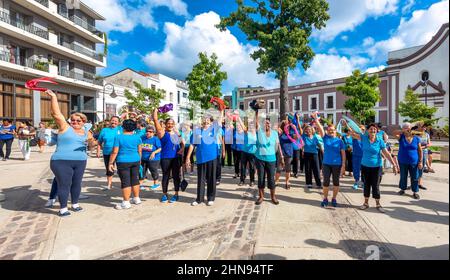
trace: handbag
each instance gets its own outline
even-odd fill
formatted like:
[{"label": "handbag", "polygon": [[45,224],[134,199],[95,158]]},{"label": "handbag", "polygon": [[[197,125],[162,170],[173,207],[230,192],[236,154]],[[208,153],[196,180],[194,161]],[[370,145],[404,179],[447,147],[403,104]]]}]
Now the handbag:
[{"label": "handbag", "polygon": [[183,168],[181,168],[182,172],[182,181],[180,183],[180,188],[182,192],[184,192],[188,186],[188,183],[186,179],[185,178],[185,174]]}]

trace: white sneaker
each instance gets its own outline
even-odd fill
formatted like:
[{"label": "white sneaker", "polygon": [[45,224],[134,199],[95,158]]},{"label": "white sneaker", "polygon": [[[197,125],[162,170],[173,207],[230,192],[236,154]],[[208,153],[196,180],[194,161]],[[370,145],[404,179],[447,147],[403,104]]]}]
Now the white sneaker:
[{"label": "white sneaker", "polygon": [[115,207],[115,209],[120,210],[127,209],[131,208],[131,205],[129,201],[122,201],[122,203],[121,204],[117,204]]},{"label": "white sneaker", "polygon": [[107,191],[112,189],[112,185],[111,187],[107,186],[103,186],[100,188],[104,191]]},{"label": "white sneaker", "polygon": [[138,197],[134,197],[136,198],[131,199],[131,203],[136,204],[134,205],[138,205],[142,203],[141,199]]},{"label": "white sneaker", "polygon": [[191,206],[196,206],[200,204],[201,203],[196,202],[198,201],[193,201],[191,204]]},{"label": "white sneaker", "polygon": [[214,201],[208,201],[207,204],[209,206],[213,206],[214,205]]},{"label": "white sneaker", "polygon": [[310,185],[306,185],[307,188],[310,189],[313,187],[313,186],[309,184]]},{"label": "white sneaker", "polygon": [[56,201],[56,199],[48,199],[48,200],[45,205],[46,208],[50,208],[53,207]]}]

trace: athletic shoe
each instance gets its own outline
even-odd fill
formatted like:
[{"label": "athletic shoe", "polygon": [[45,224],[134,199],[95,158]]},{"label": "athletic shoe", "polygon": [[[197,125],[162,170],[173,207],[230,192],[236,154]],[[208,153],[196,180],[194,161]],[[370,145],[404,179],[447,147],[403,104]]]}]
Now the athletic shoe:
[{"label": "athletic shoe", "polygon": [[245,183],[241,181],[241,182],[238,183],[238,186],[243,186]]},{"label": "athletic shoe", "polygon": [[250,182],[249,185],[249,187],[253,187],[254,183],[255,182]]},{"label": "athletic shoe", "polygon": [[83,208],[79,206],[75,206],[77,207],[72,206],[72,211],[77,212],[79,212],[83,210]]},{"label": "athletic shoe", "polygon": [[336,208],[338,206],[337,203],[336,199],[332,199],[332,206]]},{"label": "athletic shoe", "polygon": [[58,216],[61,217],[66,217],[71,215],[72,214],[68,211],[66,211],[62,213],[60,212],[58,212]]},{"label": "athletic shoe", "polygon": [[426,190],[428,189],[422,185],[419,185],[419,189]]},{"label": "athletic shoe", "polygon": [[127,209],[131,208],[131,205],[129,201],[122,201],[122,203],[116,205],[115,208],[116,210],[120,210]]},{"label": "athletic shoe", "polygon": [[[7,158],[3,158],[2,161],[7,161],[8,159]],[[69,212],[69,214],[70,214],[70,213]]]},{"label": "athletic shoe", "polygon": [[307,188],[310,189],[313,187],[311,184],[306,185]]},{"label": "athletic shoe", "polygon": [[208,201],[207,204],[207,206],[213,206],[214,205],[214,201]]},{"label": "athletic shoe", "polygon": [[327,207],[328,205],[328,199],[324,199],[321,203],[321,207]]},{"label": "athletic shoe", "polygon": [[369,205],[368,204],[364,204],[358,208],[361,210],[365,210],[369,208]]},{"label": "athletic shoe", "polygon": [[358,190],[359,184],[358,183],[354,183],[353,188],[354,190]]},{"label": "athletic shoe", "polygon": [[160,184],[155,184],[149,188],[152,190],[154,190],[160,187]]},{"label": "athletic shoe", "polygon": [[131,199],[131,203],[138,205],[142,203],[141,199],[139,197],[135,197]]},{"label": "athletic shoe", "polygon": [[172,203],[174,203],[178,201],[179,200],[179,196],[178,195],[174,195],[174,197],[173,195],[169,202]]},{"label": "athletic shoe", "polygon": [[413,195],[414,199],[418,199],[416,200],[420,199],[420,197],[418,193],[414,193]]},{"label": "athletic shoe", "polygon": [[112,189],[112,185],[111,187],[105,186],[103,186],[101,187],[102,191],[107,191]]},{"label": "athletic shoe", "polygon": [[163,195],[161,199],[161,203],[165,203],[168,202],[168,198],[167,195]]},{"label": "athletic shoe", "polygon": [[221,182],[220,181],[216,181],[216,186],[221,184]]},{"label": "athletic shoe", "polygon": [[196,201],[193,201],[191,204],[191,206],[198,206],[200,203]]},{"label": "athletic shoe", "polygon": [[397,193],[400,195],[404,195],[405,193],[405,191],[403,190],[401,190]]},{"label": "athletic shoe", "polygon": [[364,182],[360,181],[359,180],[358,185],[361,189],[362,188],[364,187]]},{"label": "athletic shoe", "polygon": [[52,208],[56,202],[56,199],[48,199],[48,200],[45,205],[45,208]]},{"label": "athletic shoe", "polygon": [[381,213],[385,213],[385,212],[384,208],[380,205],[376,206],[377,210]]}]

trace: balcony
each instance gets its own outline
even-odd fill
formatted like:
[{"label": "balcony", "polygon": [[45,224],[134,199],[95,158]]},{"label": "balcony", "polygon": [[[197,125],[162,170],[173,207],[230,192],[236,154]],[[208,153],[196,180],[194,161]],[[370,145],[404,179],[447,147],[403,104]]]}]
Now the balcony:
[{"label": "balcony", "polygon": [[22,22],[16,20],[11,18],[9,14],[4,12],[0,12],[0,21],[4,22],[10,25],[23,30],[30,33],[38,36],[47,40],[48,40],[49,36],[49,32],[48,31],[35,26],[31,24],[27,25]]},{"label": "balcony", "polygon": [[59,44],[60,45],[70,49],[79,53],[85,55],[98,61],[103,62],[103,55],[101,54],[99,54],[92,50],[85,48],[73,43],[63,42]]},{"label": "balcony", "polygon": [[33,0],[44,6],[48,8],[49,7],[49,3],[48,0]]},{"label": "balcony", "polygon": [[3,61],[23,66],[46,72],[49,72],[49,64],[46,62],[42,62],[34,59],[13,55],[9,52],[5,51],[0,51],[0,61]]},{"label": "balcony", "polygon": [[83,81],[97,85],[102,85],[102,81],[98,80],[95,78],[95,74],[86,72],[82,73],[78,73],[71,70],[64,69],[60,69],[59,74],[59,75],[70,78]]},{"label": "balcony", "polygon": [[96,29],[96,27],[90,24],[84,20],[75,15],[71,15],[69,16],[68,10],[63,9],[59,8],[58,10],[58,14],[71,21],[75,24],[81,27],[86,30],[90,31],[93,34],[100,38],[103,38],[103,32],[100,31]]}]

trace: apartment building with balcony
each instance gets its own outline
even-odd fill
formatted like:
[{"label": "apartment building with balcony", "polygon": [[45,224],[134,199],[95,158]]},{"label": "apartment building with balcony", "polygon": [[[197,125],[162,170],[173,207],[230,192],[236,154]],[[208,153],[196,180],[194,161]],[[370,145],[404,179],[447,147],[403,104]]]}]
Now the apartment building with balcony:
[{"label": "apartment building with balcony", "polygon": [[42,93],[26,89],[24,85],[27,80],[45,76],[54,78],[58,85],[50,87],[58,93],[63,114],[67,116],[72,112],[76,111],[85,113],[92,122],[97,121],[96,95],[102,88],[102,82],[96,78],[96,68],[106,67],[106,59],[103,54],[96,52],[96,45],[104,42],[103,34],[95,27],[96,21],[105,19],[83,3],[76,7],[69,5],[71,1],[55,0],[0,0],[0,116],[11,118],[17,121],[26,120],[32,120],[36,123],[40,121],[50,121],[50,100]]}]

